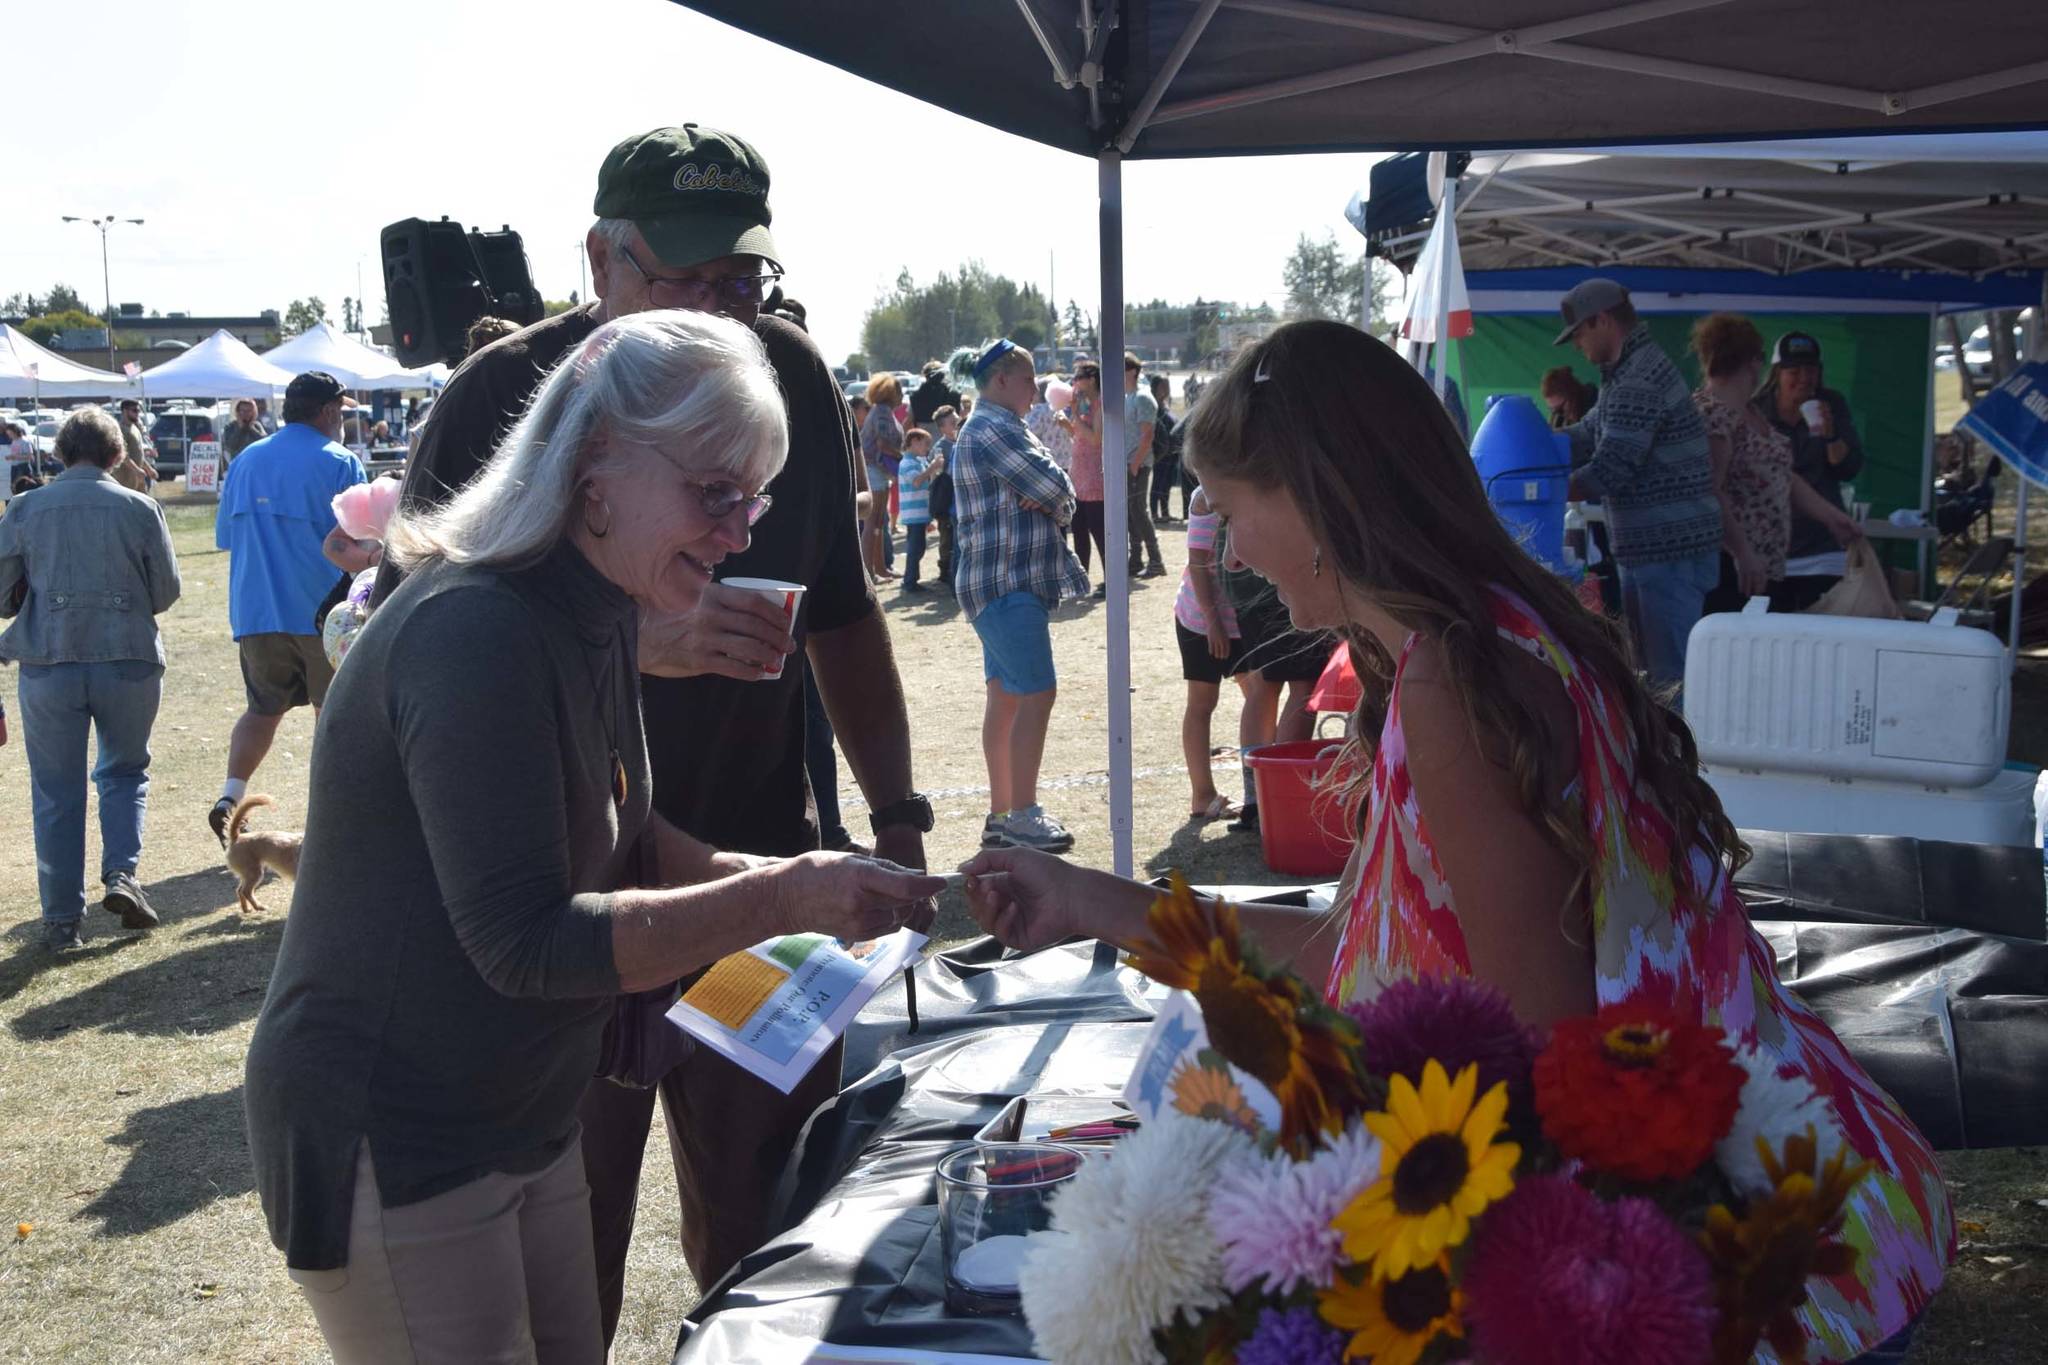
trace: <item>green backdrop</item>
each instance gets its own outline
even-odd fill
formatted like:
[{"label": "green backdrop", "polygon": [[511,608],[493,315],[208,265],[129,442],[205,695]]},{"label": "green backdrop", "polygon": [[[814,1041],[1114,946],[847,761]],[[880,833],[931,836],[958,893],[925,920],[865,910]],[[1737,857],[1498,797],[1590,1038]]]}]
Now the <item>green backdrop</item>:
[{"label": "green backdrop", "polygon": [[[1812,334],[1822,345],[1825,384],[1844,393],[1866,450],[1865,470],[1854,482],[1857,498],[1871,502],[1874,515],[1882,516],[1899,507],[1925,507],[1923,452],[1929,424],[1928,383],[1931,319],[1925,314],[1819,314],[1760,312],[1753,317],[1770,347],[1783,332],[1798,330]],[[1476,432],[1489,395],[1523,393],[1540,403],[1539,384],[1544,371],[1567,362],[1586,382],[1599,383],[1599,373],[1572,348],[1552,345],[1559,324],[1554,314],[1477,314],[1473,336],[1453,344],[1453,365]],[[1701,313],[1643,313],[1653,336],[1695,384],[1700,372],[1689,347],[1690,330]]]}]

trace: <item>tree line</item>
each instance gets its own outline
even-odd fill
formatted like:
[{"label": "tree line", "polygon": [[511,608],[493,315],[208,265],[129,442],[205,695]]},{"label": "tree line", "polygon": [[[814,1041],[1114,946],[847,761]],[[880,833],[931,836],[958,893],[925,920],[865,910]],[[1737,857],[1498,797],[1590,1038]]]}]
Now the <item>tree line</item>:
[{"label": "tree line", "polygon": [[[906,268],[868,310],[861,331],[862,350],[846,358],[850,370],[914,370],[924,362],[1002,335],[1033,349],[1049,345],[1095,352],[1100,345],[1095,315],[1070,298],[1061,309],[1050,306],[1040,287],[990,272],[981,262],[971,262],[922,284]],[[1222,325],[1238,322],[1273,322],[1281,319],[1326,318],[1357,322],[1366,267],[1365,256],[1343,250],[1332,232],[1317,237],[1301,234],[1280,272],[1285,308],[1197,297],[1189,303],[1155,299],[1125,306],[1125,335],[1167,339],[1157,344],[1177,346],[1183,358],[1201,365],[1217,358]],[[1385,314],[1386,281],[1378,272],[1372,277],[1376,326]]]}]

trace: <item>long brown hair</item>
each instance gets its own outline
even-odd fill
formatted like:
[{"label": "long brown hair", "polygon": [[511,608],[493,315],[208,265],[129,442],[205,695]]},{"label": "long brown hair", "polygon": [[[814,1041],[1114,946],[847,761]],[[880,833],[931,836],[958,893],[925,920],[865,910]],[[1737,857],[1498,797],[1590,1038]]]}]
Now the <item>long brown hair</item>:
[{"label": "long brown hair", "polygon": [[[1503,587],[1525,600],[1569,652],[1623,705],[1635,743],[1635,773],[1673,823],[1676,857],[1702,840],[1740,864],[1749,854],[1700,771],[1695,742],[1681,718],[1661,704],[1634,670],[1624,632],[1592,612],[1514,540],[1494,514],[1473,461],[1432,388],[1388,346],[1349,326],[1325,320],[1287,324],[1243,354],[1183,421],[1184,454],[1202,473],[1285,490],[1303,514],[1327,563],[1395,620],[1435,641],[1482,752],[1503,754],[1524,809],[1582,876],[1590,875],[1596,854],[1584,821],[1567,807],[1563,793],[1576,774],[1577,738],[1558,735],[1515,671],[1496,633],[1490,587]],[[1344,629],[1362,690],[1344,763],[1356,798],[1384,721],[1396,663],[1369,630]],[[1574,755],[1568,766],[1557,762],[1559,749]]]}]

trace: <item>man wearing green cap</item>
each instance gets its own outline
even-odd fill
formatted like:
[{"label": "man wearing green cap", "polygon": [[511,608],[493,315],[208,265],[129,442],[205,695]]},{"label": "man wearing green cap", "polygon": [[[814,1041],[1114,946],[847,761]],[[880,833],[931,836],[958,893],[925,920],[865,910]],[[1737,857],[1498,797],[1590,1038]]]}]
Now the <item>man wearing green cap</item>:
[{"label": "man wearing green cap", "polygon": [[[405,497],[438,502],[480,470],[549,370],[607,319],[666,307],[719,312],[754,327],[780,380],[789,411],[789,462],[769,487],[775,509],[754,528],[750,548],[724,561],[725,575],[773,578],[807,585],[793,626],[766,597],[711,585],[699,610],[681,619],[642,618],[639,635],[644,720],[657,812],[715,848],[780,858],[817,848],[818,835],[805,766],[804,669],[780,664],[803,649],[871,809],[878,855],[922,869],[931,807],[913,788],[907,717],[888,634],[860,560],[855,512],[856,443],[839,388],[808,335],[761,308],[783,271],[770,229],[769,168],[742,138],[691,123],[625,139],[604,158],[587,245],[595,301],[494,342],[467,359],[447,383],[407,471]],[[802,1120],[839,1086],[836,1049],[787,1098],[702,1048],[660,1080],[681,1199],[683,1250],[699,1283],[708,1284],[769,1236],[768,1201]],[[607,1339],[617,1322],[640,1168],[657,1091],[594,1081],[580,1113]],[[397,581],[388,571],[377,587],[380,599]]]}]

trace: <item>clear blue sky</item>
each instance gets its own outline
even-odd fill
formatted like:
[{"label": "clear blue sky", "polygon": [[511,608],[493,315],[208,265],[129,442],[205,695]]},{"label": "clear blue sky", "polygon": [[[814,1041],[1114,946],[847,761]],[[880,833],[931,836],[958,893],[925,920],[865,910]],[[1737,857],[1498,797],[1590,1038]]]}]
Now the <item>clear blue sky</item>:
[{"label": "clear blue sky", "polygon": [[[372,320],[379,316],[378,229],[412,214],[520,229],[540,288],[557,298],[578,287],[576,246],[589,223],[596,168],[615,140],[657,125],[693,121],[729,128],[757,144],[773,172],[772,202],[791,293],[806,302],[819,344],[835,362],[856,345],[862,312],[905,265],[922,278],[976,257],[996,271],[1056,288],[1092,311],[1097,289],[1094,163],[987,128],[915,101],[916,70],[886,90],[659,0],[484,4],[469,0],[364,0],[344,6],[249,0],[106,0],[12,6],[4,28],[16,71],[36,71],[37,112],[20,106],[0,137],[0,160],[20,169],[7,186],[0,294],[69,282],[96,308],[102,299],[98,234],[60,214],[143,216],[111,237],[113,295],[165,312],[250,313],[317,292],[336,321],[361,272]],[[1281,265],[1298,232],[1335,231],[1348,250],[1359,241],[1340,213],[1370,163],[1369,156],[1135,163],[1126,169],[1128,297],[1279,299]],[[953,166],[951,191],[927,178],[940,165]]]}]

